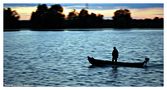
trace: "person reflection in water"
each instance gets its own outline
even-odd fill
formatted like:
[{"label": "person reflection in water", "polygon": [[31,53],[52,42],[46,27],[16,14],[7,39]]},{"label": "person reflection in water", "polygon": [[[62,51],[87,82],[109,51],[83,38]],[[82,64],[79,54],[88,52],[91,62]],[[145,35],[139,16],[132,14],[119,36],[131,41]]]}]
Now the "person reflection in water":
[{"label": "person reflection in water", "polygon": [[116,47],[113,47],[112,56],[112,62],[113,62],[117,63],[118,53],[119,55],[118,49],[117,51]]}]

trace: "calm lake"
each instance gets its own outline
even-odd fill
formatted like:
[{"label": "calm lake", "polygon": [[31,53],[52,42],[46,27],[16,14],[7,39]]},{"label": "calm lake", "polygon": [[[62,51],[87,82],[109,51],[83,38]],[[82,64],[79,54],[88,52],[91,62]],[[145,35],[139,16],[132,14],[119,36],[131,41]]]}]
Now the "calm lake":
[{"label": "calm lake", "polygon": [[[114,87],[119,86],[153,86],[158,87],[164,85],[163,74],[163,30],[140,30],[136,29],[126,30],[100,29],[94,29],[98,31],[67,31],[68,29],[65,31],[56,31],[58,32],[50,31],[33,31],[27,30],[11,32],[4,32],[4,86],[52,86],[56,87],[65,86],[71,86],[75,87],[82,86]],[[118,61],[125,62],[140,62],[144,61],[145,56],[150,58],[147,68],[140,68],[120,67],[116,68],[108,67],[91,67],[91,64],[87,61],[87,56],[91,56],[100,59],[111,60],[112,56],[111,54],[114,46],[118,48],[119,54]]]}]

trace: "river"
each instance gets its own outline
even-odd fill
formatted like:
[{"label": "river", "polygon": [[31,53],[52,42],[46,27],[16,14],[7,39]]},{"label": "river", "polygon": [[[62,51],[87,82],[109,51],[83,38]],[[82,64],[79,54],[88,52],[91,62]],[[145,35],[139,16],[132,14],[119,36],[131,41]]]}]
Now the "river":
[{"label": "river", "polygon": [[[62,87],[67,86],[78,87],[82,86],[101,87],[133,86],[134,87],[151,86],[158,87],[164,85],[163,75],[164,71],[163,66],[163,30],[149,30],[145,29],[141,30],[137,29],[124,30],[104,29],[95,29],[96,31],[91,30],[87,31],[70,31],[67,29],[64,31],[56,31],[58,32],[50,31],[34,31],[26,30],[11,32],[4,32],[4,86],[10,87],[17,86],[17,87],[24,86],[36,87],[37,86],[47,86]],[[118,61],[125,62],[142,62],[146,56],[150,58],[147,68],[138,68],[120,67],[116,68],[108,67],[91,67],[91,64],[87,60],[87,56],[91,56],[100,59],[111,60],[112,56],[111,57],[112,50],[114,46],[118,48],[119,54]]]}]

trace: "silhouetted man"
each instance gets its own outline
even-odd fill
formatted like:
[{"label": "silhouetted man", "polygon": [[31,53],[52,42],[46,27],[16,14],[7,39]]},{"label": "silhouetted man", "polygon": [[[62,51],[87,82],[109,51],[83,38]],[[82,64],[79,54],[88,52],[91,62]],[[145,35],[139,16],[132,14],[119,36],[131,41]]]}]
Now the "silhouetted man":
[{"label": "silhouetted man", "polygon": [[[116,63],[117,62],[118,54],[119,54],[117,49],[115,48],[117,47],[113,47],[112,56],[112,62],[115,62]],[[114,60],[115,60],[116,61],[114,61]]]}]

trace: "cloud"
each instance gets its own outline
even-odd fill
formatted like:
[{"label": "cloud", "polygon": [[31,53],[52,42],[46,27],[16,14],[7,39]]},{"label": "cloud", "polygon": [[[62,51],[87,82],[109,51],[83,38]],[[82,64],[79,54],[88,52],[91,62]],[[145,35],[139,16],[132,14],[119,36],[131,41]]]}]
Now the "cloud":
[{"label": "cloud", "polygon": [[112,9],[125,8],[132,9],[137,8],[135,9],[149,8],[156,8],[160,7],[163,8],[163,4],[154,4],[150,3],[146,4],[143,3],[139,4],[134,3],[128,4],[114,3],[116,4],[108,3],[101,3],[103,4],[95,3],[90,3],[86,4],[61,4],[68,7],[69,5],[70,8],[69,9],[73,8],[78,9],[85,8],[87,4],[89,8],[90,9],[94,9],[98,10],[96,9],[103,10],[108,10]]},{"label": "cloud", "polygon": [[74,5],[72,6],[64,6],[64,8],[71,9],[81,9],[87,7],[84,5]]},{"label": "cloud", "polygon": [[27,4],[23,3],[17,4],[10,3],[6,3],[5,5],[4,3],[4,8],[11,7],[11,8],[18,7],[31,7],[39,5],[34,3],[35,4]]}]

